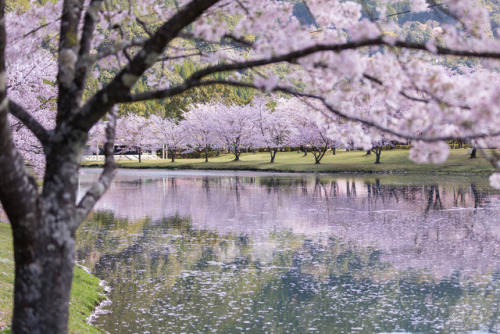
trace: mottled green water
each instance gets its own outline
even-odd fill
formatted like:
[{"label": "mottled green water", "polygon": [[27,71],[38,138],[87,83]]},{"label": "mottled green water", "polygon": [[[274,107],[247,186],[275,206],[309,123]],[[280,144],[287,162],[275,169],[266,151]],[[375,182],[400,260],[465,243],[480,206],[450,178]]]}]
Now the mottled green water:
[{"label": "mottled green water", "polygon": [[[500,332],[498,309],[500,298],[500,197],[487,187],[487,178],[456,178],[388,176],[346,176],[216,172],[134,171],[120,171],[110,190],[100,202],[86,224],[79,229],[78,259],[109,284],[111,303],[95,321],[97,326],[110,333],[371,333],[400,332],[427,333]],[[82,192],[99,174],[90,169],[81,179]]]}]

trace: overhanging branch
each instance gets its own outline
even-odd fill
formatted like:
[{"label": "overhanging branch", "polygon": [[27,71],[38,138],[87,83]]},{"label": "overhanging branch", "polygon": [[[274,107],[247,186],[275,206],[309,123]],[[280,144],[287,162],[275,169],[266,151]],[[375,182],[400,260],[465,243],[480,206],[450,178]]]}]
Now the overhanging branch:
[{"label": "overhanging branch", "polygon": [[284,62],[294,62],[298,59],[320,52],[330,51],[333,52],[339,52],[373,46],[380,46],[395,47],[413,50],[423,51],[444,56],[449,55],[453,56],[470,57],[494,59],[500,59],[500,52],[477,52],[469,50],[456,50],[440,46],[436,46],[434,52],[430,52],[425,44],[414,43],[402,41],[389,42],[382,37],[355,42],[349,42],[341,44],[322,44],[313,46],[299,50],[290,52],[282,55],[249,61],[226,64],[221,64],[208,67],[195,72],[186,81],[192,80],[196,81],[215,73],[228,72]]},{"label": "overhanging branch", "polygon": [[50,139],[51,133],[47,130],[34,118],[26,111],[20,106],[16,103],[12,101],[9,101],[9,112],[27,127],[37,138],[41,142],[43,146],[47,145]]},{"label": "overhanging branch", "polygon": [[[459,139],[467,140],[474,139],[498,136],[500,135],[500,130],[489,133],[476,133],[463,136],[426,136],[416,135],[400,132],[377,123],[373,121],[356,116],[349,115],[335,108],[328,103],[324,97],[309,93],[299,92],[287,87],[277,86],[270,91],[286,93],[293,96],[310,99],[314,99],[320,101],[331,113],[340,117],[346,120],[358,122],[386,133],[394,136],[411,140],[418,140],[428,142],[433,142],[446,140]],[[165,98],[175,96],[187,91],[192,88],[214,85],[226,85],[238,87],[250,88],[262,91],[267,91],[264,89],[256,86],[250,83],[240,82],[234,82],[223,80],[205,80],[201,81],[195,81],[178,86],[166,89],[154,91],[135,94],[128,94],[119,101],[123,103],[135,102],[139,102],[148,100]],[[309,105],[314,108],[310,103]]]},{"label": "overhanging branch", "polygon": [[195,20],[207,9],[221,0],[193,0],[159,28],[144,44],[141,50],[137,52],[133,59],[121,70],[109,84],[98,92],[91,98],[87,102],[77,115],[69,120],[74,126],[82,130],[87,131],[124,95],[128,94],[132,87],[143,74],[148,69],[155,64],[156,59],[162,54],[165,48],[184,28]]},{"label": "overhanging branch", "polygon": [[110,186],[115,174],[117,166],[114,160],[114,143],[117,115],[117,108],[113,108],[109,114],[109,120],[106,129],[106,142],[104,146],[105,163],[104,168],[99,178],[86,193],[77,206],[77,212],[75,222],[76,226],[72,226],[73,230],[76,230],[90,212],[94,205]]}]

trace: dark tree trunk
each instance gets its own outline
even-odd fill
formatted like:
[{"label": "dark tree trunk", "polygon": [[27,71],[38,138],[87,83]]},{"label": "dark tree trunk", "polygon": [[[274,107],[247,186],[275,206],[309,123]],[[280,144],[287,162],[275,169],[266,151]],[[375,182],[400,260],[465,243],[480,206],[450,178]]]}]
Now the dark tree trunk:
[{"label": "dark tree trunk", "polygon": [[477,149],[475,148],[474,147],[471,151],[470,155],[470,159],[472,159],[476,158]]},{"label": "dark tree trunk", "polygon": [[[68,309],[72,280],[75,252],[75,235],[63,227],[69,221],[60,221],[57,217],[49,215],[40,221],[32,221],[31,225],[48,226],[37,234],[36,238],[32,235],[29,239],[17,229],[13,229],[14,239],[15,259],[14,308],[12,328],[13,333],[67,333]],[[54,239],[53,234],[69,233],[62,244],[59,235]],[[56,208],[59,204],[54,203]]]},{"label": "dark tree trunk", "polygon": [[142,149],[140,146],[138,149],[138,155],[139,163],[141,163]]},{"label": "dark tree trunk", "polygon": [[371,155],[371,150],[367,150],[366,153],[366,155]]},{"label": "dark tree trunk", "polygon": [[382,151],[382,147],[381,146],[377,146],[372,149],[372,151],[375,153],[376,157],[375,164],[380,164],[380,159]]},{"label": "dark tree trunk", "polygon": [[332,147],[332,154],[335,155],[336,155],[336,148],[334,147]]},{"label": "dark tree trunk", "polygon": [[[72,281],[75,247],[75,205],[78,180],[78,169],[83,149],[87,136],[78,131],[64,133],[64,128],[59,128],[62,135],[57,139],[52,140],[50,150],[46,150],[47,158],[47,167],[43,191],[40,195],[36,184],[27,171],[23,159],[14,146],[11,129],[8,122],[8,102],[6,92],[5,79],[0,84],[0,162],[0,200],[11,224],[14,243],[15,277],[14,286],[14,302],[12,324],[12,333],[67,333],[68,311],[70,289]],[[5,75],[5,40],[4,11],[5,1],[0,1],[0,74]],[[39,128],[38,135],[47,146],[48,133]]]},{"label": "dark tree trunk", "polygon": [[208,147],[205,147],[205,162],[208,162],[208,155],[209,151]]},{"label": "dark tree trunk", "polygon": [[270,148],[269,149],[269,150],[271,157],[270,163],[274,163],[275,158],[276,156],[277,150],[278,149],[274,150]]},{"label": "dark tree trunk", "polygon": [[235,144],[233,148],[234,149],[233,151],[233,155],[234,153],[235,157],[234,161],[239,161],[239,160],[241,153],[241,149],[239,147],[239,139],[236,144]]},{"label": "dark tree trunk", "polygon": [[[70,291],[72,282],[75,253],[75,234],[78,223],[78,211],[75,206],[78,183],[78,171],[81,154],[86,138],[86,134],[76,131],[61,138],[60,142],[54,145],[52,152],[47,157],[47,170],[44,180],[44,186],[33,216],[20,219],[9,214],[14,240],[15,274],[14,293],[14,307],[12,327],[13,333],[67,333]],[[12,210],[8,203],[4,203],[5,211]]]},{"label": "dark tree trunk", "polygon": [[322,149],[318,149],[320,150],[315,149],[315,151],[313,151],[315,159],[315,164],[320,164],[321,159],[323,158],[326,153],[328,146],[326,146]]}]

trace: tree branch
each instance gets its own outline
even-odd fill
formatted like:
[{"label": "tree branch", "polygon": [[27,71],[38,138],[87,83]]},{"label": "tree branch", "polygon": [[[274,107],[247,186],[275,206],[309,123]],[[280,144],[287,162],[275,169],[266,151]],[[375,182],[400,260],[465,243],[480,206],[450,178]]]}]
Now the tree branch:
[{"label": "tree branch", "polygon": [[[5,79],[0,80],[0,189],[0,201],[13,227],[15,238],[21,238],[25,237],[29,240],[28,236],[33,230],[33,224],[37,209],[37,203],[39,198],[36,184],[25,167],[24,160],[19,153],[14,144],[11,128],[8,119],[9,99],[8,101]],[[6,40],[4,11],[5,1],[0,1],[0,76],[4,79],[6,74],[5,61],[5,56]]]},{"label": "tree branch", "polygon": [[84,84],[88,76],[89,71],[91,64],[87,64],[87,55],[89,54],[91,47],[94,32],[96,28],[97,22],[98,13],[101,6],[102,6],[103,0],[91,0],[86,12],[85,17],[82,33],[80,41],[80,46],[76,68],[75,79],[75,83],[79,91],[82,91],[84,88]]},{"label": "tree branch", "polygon": [[58,125],[66,118],[70,116],[74,111],[74,107],[79,104],[79,95],[70,93],[74,88],[75,71],[78,58],[77,54],[79,49],[78,32],[78,28],[83,7],[83,0],[64,0],[63,5],[60,29],[59,37],[58,56],[58,72],[57,76],[58,90],[57,112],[56,121]]},{"label": "tree branch", "polygon": [[32,34],[34,34],[38,31],[62,19],[59,16],[56,20],[56,21],[51,22],[47,22],[38,26],[32,30],[26,33],[25,33],[23,37],[26,37]]},{"label": "tree branch", "polygon": [[[253,46],[253,43],[247,39],[235,36],[229,33],[224,34],[219,40],[218,42],[207,41],[199,37],[195,37],[192,33],[180,33],[177,37],[193,41],[199,43],[201,42],[206,44],[223,46],[229,44],[229,45],[233,44],[237,44],[239,45],[234,47],[244,47],[249,48]],[[234,43],[229,43],[232,41]],[[199,49],[197,50],[202,52]]]},{"label": "tree branch", "polygon": [[12,101],[8,101],[8,106],[9,112],[27,127],[37,138],[42,144],[45,147],[48,143],[50,139],[51,133],[47,130],[34,118],[20,106],[16,103]]},{"label": "tree branch", "polygon": [[136,20],[136,21],[143,29],[150,38],[151,36],[152,38],[153,34],[148,28],[146,22],[137,17]]},{"label": "tree branch", "polygon": [[[77,126],[83,130],[87,130],[103,116],[110,105],[125,101],[124,97],[128,96],[131,88],[139,78],[159,57],[168,43],[179,35],[180,31],[206,9],[217,2],[217,0],[204,1],[194,0],[160,28],[145,44],[130,63],[120,72],[110,84],[91,98],[80,112],[72,121]],[[305,57],[315,53],[327,51],[338,52],[372,46],[380,46],[395,47],[428,52],[426,45],[401,41],[391,42],[382,36],[373,39],[339,44],[321,44],[288,53],[267,58],[233,63],[209,66],[194,73],[181,85],[175,88],[181,92],[191,87],[200,85],[200,80],[214,73],[229,72],[283,62],[295,63],[297,59]],[[443,55],[452,55],[456,56],[500,59],[500,52],[478,52],[467,50],[456,50],[440,46],[436,46],[434,54]]]},{"label": "tree branch", "polygon": [[75,226],[71,226],[74,232],[91,211],[94,205],[110,186],[116,172],[117,166],[114,160],[114,142],[118,109],[115,107],[109,112],[109,120],[106,129],[106,142],[104,146],[105,163],[104,168],[99,178],[86,193],[77,205],[76,213]]},{"label": "tree branch", "polygon": [[87,131],[102,117],[104,116],[111,106],[115,104],[122,96],[128,94],[133,86],[146,70],[155,64],[156,60],[163,52],[165,48],[185,27],[196,19],[207,9],[221,0],[193,0],[159,28],[152,37],[145,42],[142,48],[134,57],[116,76],[107,86],[95,94],[81,109],[77,115],[69,120],[73,125],[82,130]]},{"label": "tree branch", "polygon": [[[328,104],[325,98],[314,94],[299,92],[287,87],[276,86],[269,91],[286,93],[293,96],[318,100],[332,113],[346,120],[359,122],[363,124],[394,136],[407,139],[424,141],[428,142],[432,142],[455,139],[475,139],[496,136],[500,136],[500,130],[495,132],[487,133],[476,133],[465,136],[454,137],[454,136],[427,136],[414,135],[397,131],[379,124],[373,121],[365,119],[355,116],[349,115],[339,110]],[[119,102],[123,103],[144,101],[154,99],[158,99],[170,97],[180,94],[192,88],[213,85],[226,85],[238,87],[250,88],[263,91],[267,91],[250,83],[240,82],[234,82],[223,80],[205,80],[201,81],[193,81],[174,87],[166,89],[154,91],[135,94],[126,94]],[[316,108],[306,101],[304,102],[316,109]]]},{"label": "tree branch", "polygon": [[[341,44],[329,44],[317,45],[299,50],[290,52],[285,54],[267,58],[249,61],[226,64],[221,64],[207,67],[192,74],[186,81],[192,80],[196,81],[214,73],[234,71],[244,69],[283,62],[295,62],[297,59],[305,57],[315,53],[327,51],[338,52],[372,46],[380,46],[395,47],[430,52],[425,45],[417,43],[413,43],[402,41],[397,41],[390,43],[382,37],[378,38],[354,42],[349,42]],[[467,57],[487,58],[494,59],[500,59],[500,52],[478,52],[467,50],[455,50],[440,46],[436,46],[436,50],[435,54],[440,55],[449,55]]]},{"label": "tree branch", "polygon": [[95,55],[88,56],[86,57],[88,66],[93,65],[97,61],[101,59],[105,58],[109,56],[116,55],[118,52],[130,47],[139,46],[144,45],[146,39],[140,39],[124,42],[120,42],[113,45],[104,49]]},{"label": "tree branch", "polygon": [[244,10],[247,15],[251,15],[250,14],[247,8],[242,4],[240,0],[236,0],[236,1],[240,7]]}]

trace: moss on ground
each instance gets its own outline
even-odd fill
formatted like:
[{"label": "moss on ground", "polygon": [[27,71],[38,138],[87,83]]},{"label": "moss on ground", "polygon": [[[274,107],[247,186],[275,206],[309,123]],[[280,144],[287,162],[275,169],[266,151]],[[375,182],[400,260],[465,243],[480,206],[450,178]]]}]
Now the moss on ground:
[{"label": "moss on ground", "polygon": [[[105,298],[103,294],[103,288],[99,286],[99,279],[88,273],[82,268],[75,266],[73,284],[71,294],[70,309],[69,332],[73,334],[88,333],[103,333],[96,328],[88,324],[86,320],[98,304]],[[12,314],[14,274],[14,268],[12,238],[10,225],[0,222],[0,333],[10,333],[8,329]]]},{"label": "moss on ground", "polygon": [[[285,172],[370,173],[388,173],[445,174],[484,174],[491,173],[494,169],[487,160],[479,156],[475,159],[469,159],[468,149],[461,149],[451,150],[448,160],[444,163],[436,165],[432,164],[416,164],[408,159],[409,150],[395,149],[382,151],[381,164],[375,164],[375,154],[368,155],[363,151],[340,151],[334,156],[331,151],[325,156],[319,165],[315,164],[313,155],[309,153],[306,157],[303,153],[291,152],[279,152],[276,157],[275,163],[269,163],[270,157],[269,153],[261,152],[256,154],[250,153],[243,153],[238,161],[234,161],[234,155],[226,154],[219,157],[210,158],[208,163],[201,159],[178,159],[173,163],[168,160],[145,160],[141,163],[134,161],[118,161],[119,168],[184,169],[235,170],[248,170]],[[81,164],[86,167],[100,167],[103,163],[88,161]]]}]

